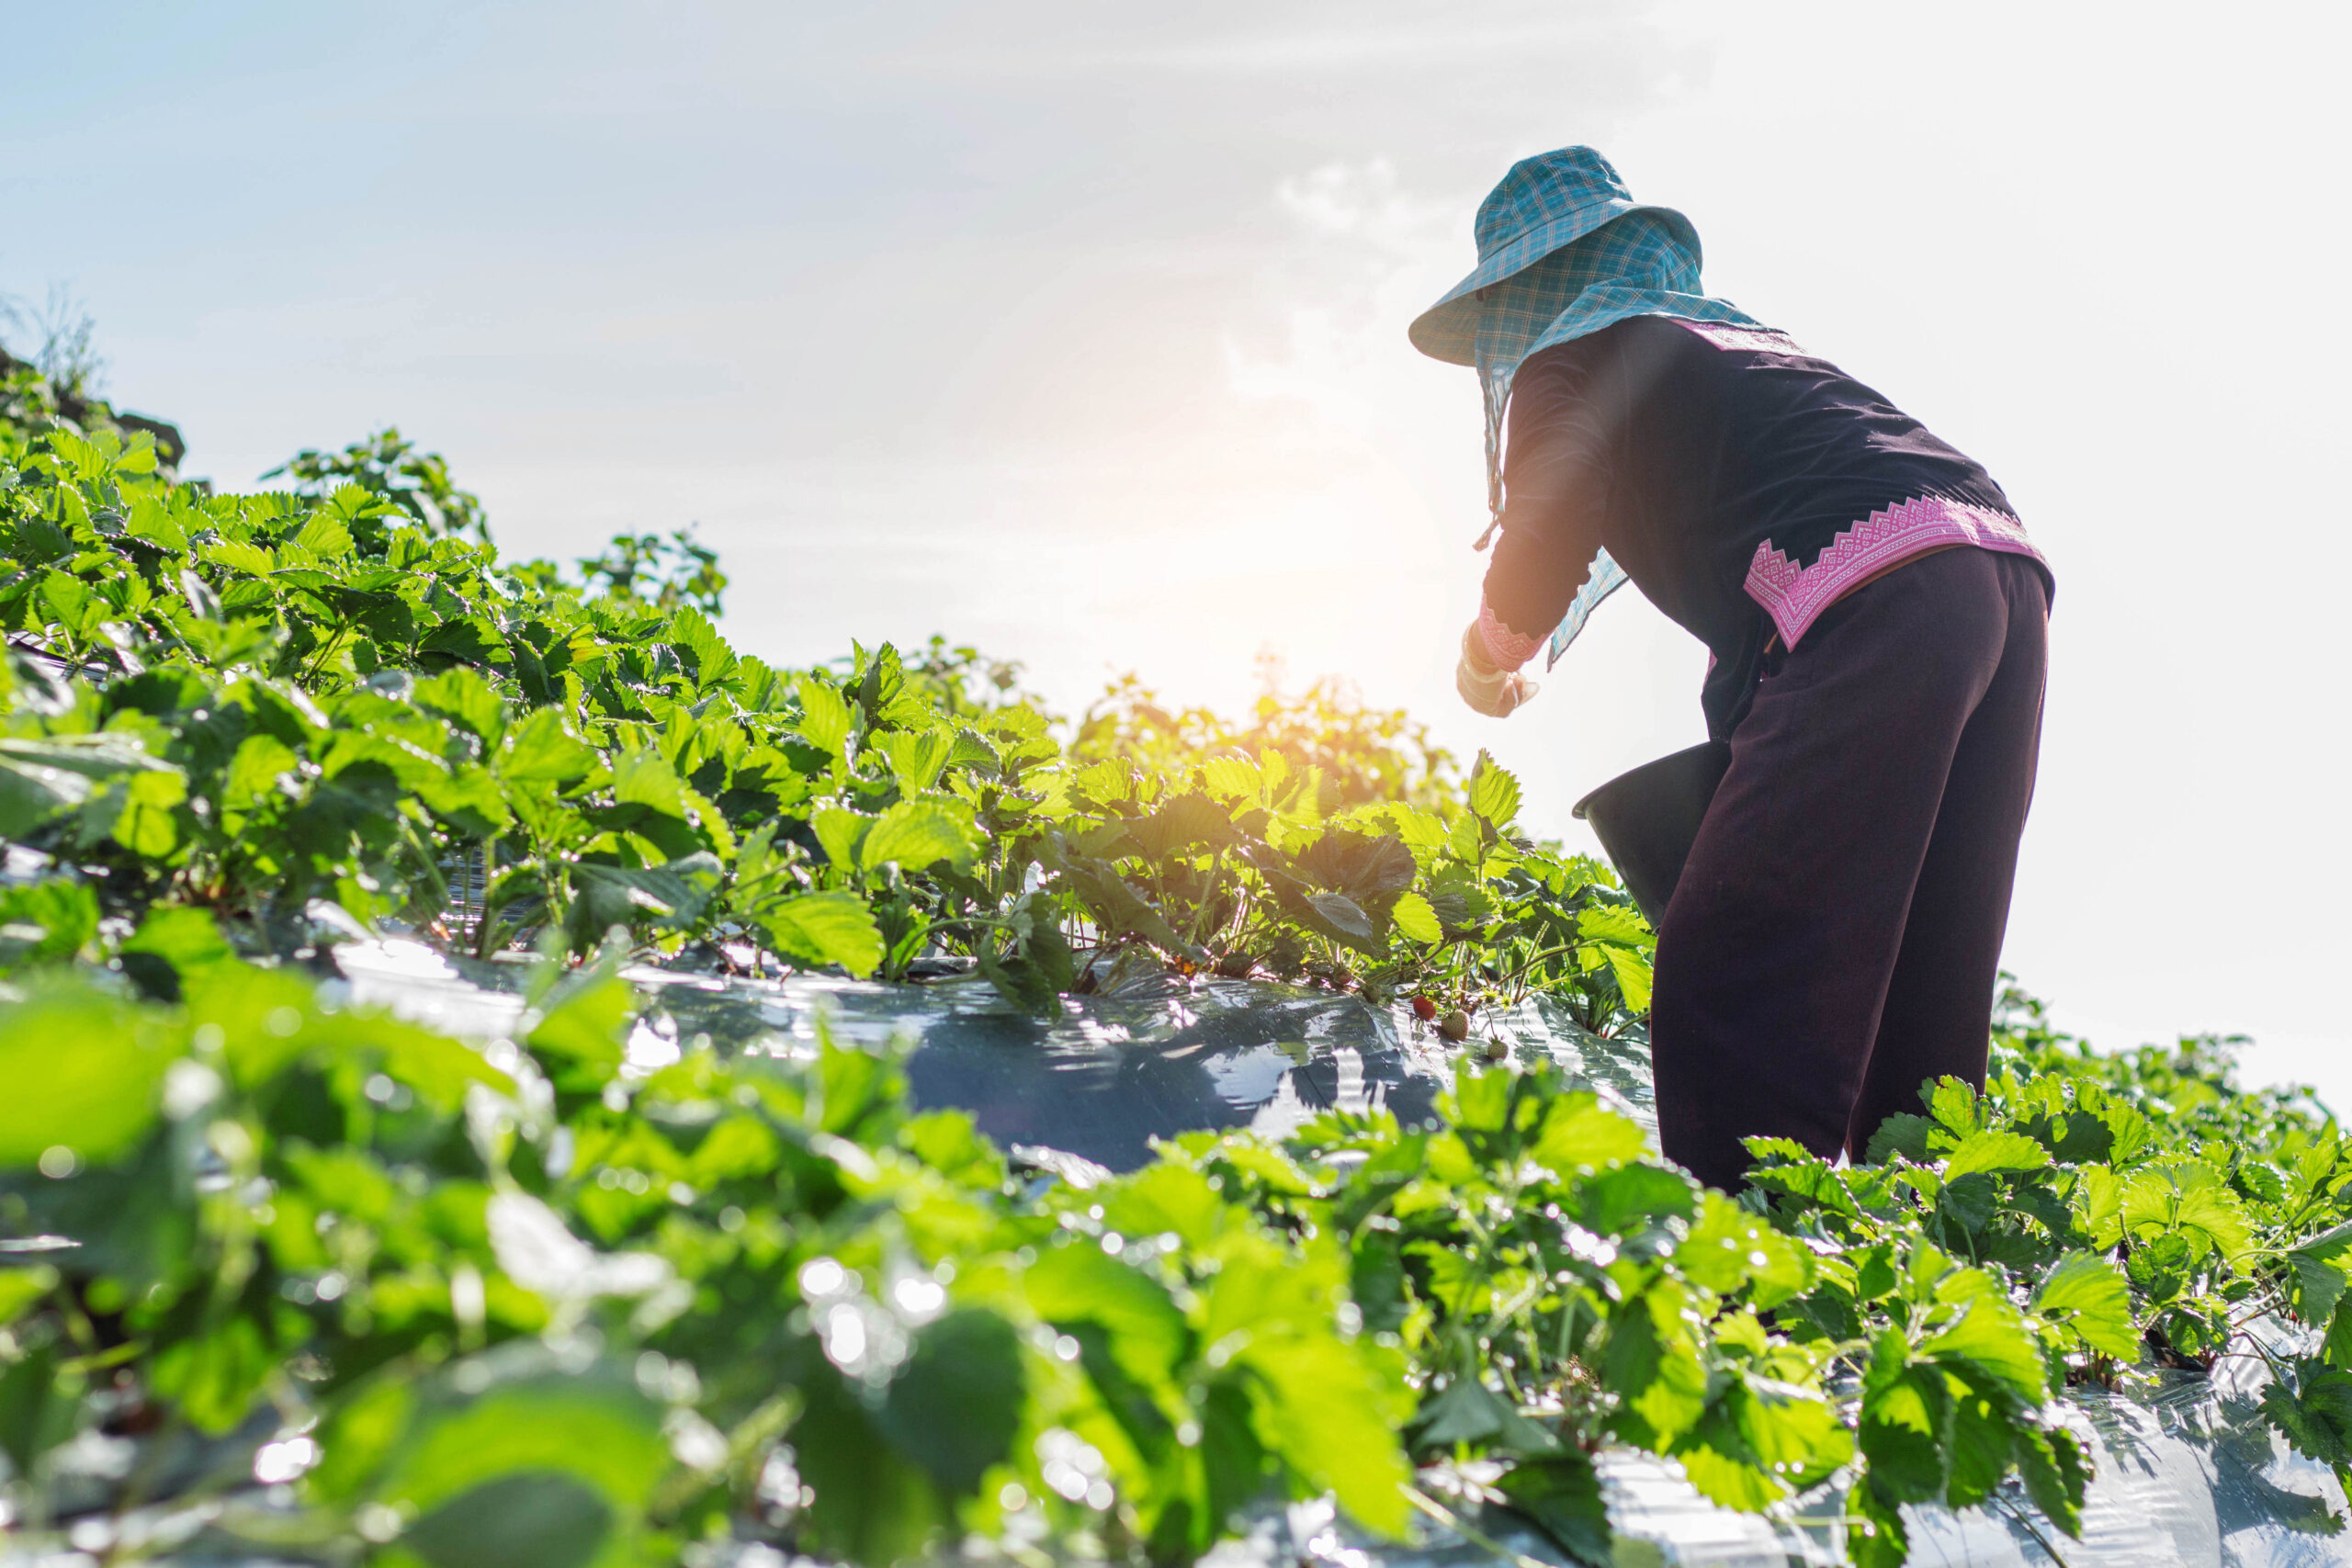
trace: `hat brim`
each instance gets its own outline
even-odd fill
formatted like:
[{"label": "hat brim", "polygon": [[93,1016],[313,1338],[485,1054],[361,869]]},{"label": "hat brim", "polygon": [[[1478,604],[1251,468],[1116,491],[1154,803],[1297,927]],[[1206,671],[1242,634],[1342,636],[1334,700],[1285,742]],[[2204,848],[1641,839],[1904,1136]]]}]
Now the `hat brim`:
[{"label": "hat brim", "polygon": [[1524,233],[1480,262],[1478,267],[1411,322],[1408,332],[1414,347],[1435,359],[1467,366],[1474,365],[1479,310],[1476,295],[1623,217],[1637,213],[1653,214],[1672,223],[1696,260],[1702,260],[1698,233],[1689,219],[1677,209],[1609,197]]}]

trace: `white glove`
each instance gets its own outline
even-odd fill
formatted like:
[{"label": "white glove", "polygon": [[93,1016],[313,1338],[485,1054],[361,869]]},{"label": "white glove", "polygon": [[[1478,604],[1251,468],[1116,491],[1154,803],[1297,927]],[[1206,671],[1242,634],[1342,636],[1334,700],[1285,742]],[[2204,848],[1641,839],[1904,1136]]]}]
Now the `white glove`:
[{"label": "white glove", "polygon": [[1487,659],[1476,623],[1464,631],[1456,676],[1457,691],[1472,708],[1489,716],[1505,717],[1535,695],[1540,685],[1521,672],[1500,669]]}]

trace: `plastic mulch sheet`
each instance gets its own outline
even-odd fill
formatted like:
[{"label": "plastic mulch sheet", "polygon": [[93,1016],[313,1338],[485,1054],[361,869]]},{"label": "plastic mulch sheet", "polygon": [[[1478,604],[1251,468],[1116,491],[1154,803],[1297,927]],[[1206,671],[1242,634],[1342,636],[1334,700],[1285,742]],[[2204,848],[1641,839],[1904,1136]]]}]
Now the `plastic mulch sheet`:
[{"label": "plastic mulch sheet", "polygon": [[[627,972],[648,1005],[628,1053],[637,1067],[658,1068],[700,1034],[726,1053],[795,1055],[813,1043],[820,1017],[842,1041],[912,1040],[906,1077],[920,1106],[964,1108],[1021,1162],[1078,1179],[1145,1163],[1152,1138],[1196,1128],[1283,1129],[1326,1108],[1387,1108],[1408,1121],[1426,1117],[1452,1072],[1453,1053],[1409,1021],[1351,997],[1253,983],[1157,979],[1069,1002],[1058,1021],[1040,1021],[1010,1009],[977,980],[895,987],[811,976],[758,983],[643,969]],[[2292,1456],[2258,1414],[2262,1363],[2247,1356],[2225,1359],[2211,1377],[2169,1373],[2153,1393],[2070,1392],[2065,1408],[2098,1458],[2079,1542],[2060,1535],[2018,1495],[1989,1509],[1912,1511],[1913,1564],[2240,1567],[2352,1563],[2352,1532],[2329,1534],[2346,1499],[2326,1467]],[[1666,1460],[1623,1451],[1602,1457],[1621,1563],[1759,1568],[1838,1562],[1840,1497],[1826,1491],[1784,1519],[1738,1515],[1706,1503]],[[1527,1561],[1565,1562],[1556,1550],[1506,1513],[1465,1506],[1462,1520],[1490,1546],[1435,1522],[1411,1545],[1370,1541],[1312,1504],[1267,1511],[1246,1537],[1217,1548],[1216,1567],[1488,1568],[1501,1550]],[[396,942],[337,953],[355,1000],[378,1001],[450,1032],[484,1037],[509,1032],[522,1008],[519,966],[452,962],[424,947]],[[1645,1044],[1597,1038],[1540,999],[1481,1021],[1528,1064],[1547,1058],[1579,1076],[1615,1107],[1654,1128]]]}]

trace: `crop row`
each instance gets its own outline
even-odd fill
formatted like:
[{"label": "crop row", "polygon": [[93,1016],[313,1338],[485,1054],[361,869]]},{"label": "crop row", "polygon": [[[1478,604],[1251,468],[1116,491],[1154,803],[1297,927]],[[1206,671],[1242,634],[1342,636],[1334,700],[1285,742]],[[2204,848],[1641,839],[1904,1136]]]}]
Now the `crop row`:
[{"label": "crop row", "polygon": [[[96,409],[77,425],[21,370],[0,379],[0,619],[9,630],[0,812],[11,868],[0,898],[0,1441],[13,1519],[113,1559],[233,1549],[289,1559],[582,1564],[776,1546],[881,1565],[976,1538],[1009,1553],[1188,1562],[1269,1499],[1327,1494],[1371,1532],[1515,1512],[1583,1561],[1607,1561],[1611,1527],[1593,1455],[1613,1444],[1670,1456],[1708,1497],[1749,1511],[1846,1499],[1826,1527],[1859,1564],[1904,1561],[1906,1505],[1988,1506],[2075,1530],[2093,1457],[2058,1399],[2245,1354],[2275,1363],[2256,1424],[2333,1466],[2352,1465],[2351,1148],[2305,1098],[2239,1091],[2213,1046],[2095,1057],[2009,1002],[1986,1090],[1946,1080],[1849,1168],[1773,1143],[1738,1197],[1701,1189],[1590,1094],[1552,1073],[1464,1061],[1432,1125],[1335,1112],[1283,1137],[1188,1135],[1141,1171],[1085,1185],[1014,1170],[958,1113],[910,1113],[892,1058],[825,1043],[805,1058],[629,1063],[626,953],[743,972],[823,966],[888,979],[959,973],[1039,1013],[1142,967],[1281,977],[1453,1009],[1542,991],[1596,1032],[1645,1027],[1652,937],[1605,871],[1521,835],[1516,782],[1485,757],[1461,781],[1405,721],[1316,694],[1234,730],[1125,687],[1066,730],[968,649],[872,649],[824,669],[783,671],[731,649],[713,624],[724,572],[688,539],[628,538],[576,567],[501,563],[475,502],[397,436],[294,460],[291,492],[236,497],[178,482]],[[334,942],[398,927],[475,954],[537,949],[528,1009],[508,1040],[466,1043],[341,1003],[313,977]],[[2253,1327],[2307,1325],[2294,1357]]]}]

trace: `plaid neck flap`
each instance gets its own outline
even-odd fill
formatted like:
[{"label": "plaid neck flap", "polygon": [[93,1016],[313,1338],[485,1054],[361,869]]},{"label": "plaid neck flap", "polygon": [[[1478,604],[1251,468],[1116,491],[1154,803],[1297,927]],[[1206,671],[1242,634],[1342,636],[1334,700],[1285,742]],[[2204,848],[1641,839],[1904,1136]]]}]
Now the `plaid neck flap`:
[{"label": "plaid neck flap", "polygon": [[1513,378],[1521,363],[1536,352],[1596,332],[1635,315],[1657,315],[1760,326],[1731,303],[1702,294],[1698,262],[1664,220],[1640,211],[1616,219],[1481,293],[1475,355],[1485,403],[1485,434],[1490,523],[1478,543],[1483,549],[1503,508],[1501,463],[1503,423]]},{"label": "plaid neck flap", "polygon": [[[1653,315],[1761,326],[1729,302],[1702,294],[1699,263],[1662,220],[1638,211],[1617,219],[1481,293],[1475,355],[1485,403],[1485,435],[1490,521],[1476,544],[1483,549],[1498,525],[1505,498],[1501,465],[1503,425],[1513,379],[1520,365],[1536,352],[1593,333],[1634,316]],[[1598,605],[1628,580],[1604,549],[1590,563],[1586,581],[1549,640],[1547,668],[1556,664]]]}]

